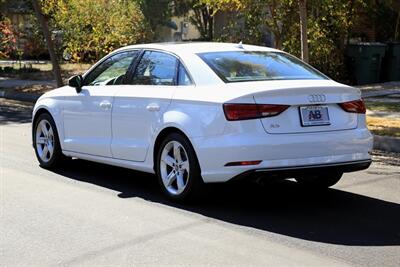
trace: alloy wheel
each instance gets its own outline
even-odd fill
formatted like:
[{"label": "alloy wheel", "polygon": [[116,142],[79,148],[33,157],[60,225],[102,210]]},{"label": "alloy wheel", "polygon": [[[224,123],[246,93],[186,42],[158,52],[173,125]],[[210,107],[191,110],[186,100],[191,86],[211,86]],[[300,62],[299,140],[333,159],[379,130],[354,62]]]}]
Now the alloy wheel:
[{"label": "alloy wheel", "polygon": [[46,163],[50,161],[54,153],[54,132],[51,125],[47,120],[43,119],[37,124],[36,133],[36,147],[38,155],[42,161]]},{"label": "alloy wheel", "polygon": [[177,141],[171,141],[165,145],[161,154],[160,167],[160,172],[162,180],[164,186],[170,194],[174,195],[178,195],[182,193],[186,187],[189,181],[190,177],[190,169],[188,156],[186,151],[184,147]]}]

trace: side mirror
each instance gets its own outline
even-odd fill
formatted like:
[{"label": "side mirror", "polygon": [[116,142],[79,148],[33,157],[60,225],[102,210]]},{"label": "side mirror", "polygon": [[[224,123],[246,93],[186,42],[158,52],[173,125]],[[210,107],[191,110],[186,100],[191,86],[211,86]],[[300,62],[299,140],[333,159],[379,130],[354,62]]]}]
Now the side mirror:
[{"label": "side mirror", "polygon": [[82,91],[83,77],[81,75],[77,75],[72,77],[68,80],[68,85],[75,88],[77,93],[79,93]]}]

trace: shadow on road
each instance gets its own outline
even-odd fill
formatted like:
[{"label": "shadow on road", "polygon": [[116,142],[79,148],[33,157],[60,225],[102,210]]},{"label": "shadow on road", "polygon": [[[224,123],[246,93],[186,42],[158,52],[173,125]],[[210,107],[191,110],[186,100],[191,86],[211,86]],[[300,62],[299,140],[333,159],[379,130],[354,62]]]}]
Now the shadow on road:
[{"label": "shadow on road", "polygon": [[2,125],[12,123],[27,123],[31,122],[31,116],[32,112],[33,104],[16,101],[12,101],[12,105],[9,104],[10,100],[2,99],[0,99],[0,125]]},{"label": "shadow on road", "polygon": [[262,186],[253,184],[235,184],[215,185],[210,187],[206,198],[197,205],[183,205],[170,202],[163,197],[158,187],[156,176],[134,171],[80,160],[74,160],[55,172],[72,179],[90,183],[117,191],[120,198],[128,198],[137,197],[171,206],[230,223],[249,227],[306,240],[335,244],[357,246],[389,246],[400,245],[400,205],[378,199],[334,189],[330,189],[319,193],[307,190],[290,181],[282,181]]}]

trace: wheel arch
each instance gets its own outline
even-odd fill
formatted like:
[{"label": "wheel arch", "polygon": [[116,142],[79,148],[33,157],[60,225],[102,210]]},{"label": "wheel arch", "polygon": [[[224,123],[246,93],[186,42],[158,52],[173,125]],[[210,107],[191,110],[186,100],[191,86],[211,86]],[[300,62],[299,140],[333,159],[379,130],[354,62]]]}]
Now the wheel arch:
[{"label": "wheel arch", "polygon": [[32,119],[32,124],[35,125],[37,119],[41,114],[46,113],[48,113],[54,120],[54,117],[48,109],[44,107],[39,107],[35,112]]},{"label": "wheel arch", "polygon": [[194,149],[193,145],[188,136],[185,132],[178,128],[174,126],[168,126],[160,131],[157,136],[154,142],[153,149],[153,169],[156,173],[157,156],[162,142],[168,135],[172,133],[176,133],[180,134],[185,138],[187,139],[190,145],[195,153],[195,157],[197,160],[198,164],[201,170],[201,167],[199,163],[195,148]]},{"label": "wheel arch", "polygon": [[40,108],[36,109],[33,115],[32,120],[32,129],[31,133],[32,137],[32,144],[34,147],[34,135],[35,127],[37,120],[39,117],[41,115],[45,113],[49,114],[53,119],[54,121],[54,118],[50,111],[47,108],[43,107],[38,107]]},{"label": "wheel arch", "polygon": [[[41,106],[35,107],[32,118],[32,132],[31,130],[32,138],[32,145],[34,145],[34,138],[33,140],[35,127],[38,117],[39,119],[39,116],[46,113],[50,115],[53,120],[54,121],[57,133],[61,148],[63,147],[61,140],[62,140],[62,131],[60,134],[60,132],[62,129],[58,119],[57,120],[57,116],[55,116],[57,113],[57,111],[52,111],[50,107],[43,105],[39,105]],[[55,112],[56,112],[56,114],[52,113]]]}]

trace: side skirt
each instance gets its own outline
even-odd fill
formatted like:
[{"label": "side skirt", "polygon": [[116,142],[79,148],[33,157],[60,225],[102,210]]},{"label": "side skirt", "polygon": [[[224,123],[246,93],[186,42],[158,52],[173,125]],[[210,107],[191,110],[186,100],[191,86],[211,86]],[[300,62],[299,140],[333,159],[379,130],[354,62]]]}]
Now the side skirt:
[{"label": "side skirt", "polygon": [[111,165],[126,168],[135,170],[154,174],[155,173],[152,166],[150,166],[145,162],[138,162],[126,160],[116,159],[108,157],[97,156],[89,154],[73,152],[71,151],[63,150],[62,153],[67,156],[95,162]]}]

